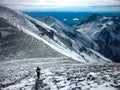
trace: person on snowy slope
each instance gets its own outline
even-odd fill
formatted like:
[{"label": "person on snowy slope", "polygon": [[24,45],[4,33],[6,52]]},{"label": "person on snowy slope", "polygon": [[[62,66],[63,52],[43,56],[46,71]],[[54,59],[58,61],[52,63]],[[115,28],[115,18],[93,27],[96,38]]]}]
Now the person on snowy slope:
[{"label": "person on snowy slope", "polygon": [[37,75],[38,79],[40,78],[40,74],[41,68],[37,67],[36,70]]}]

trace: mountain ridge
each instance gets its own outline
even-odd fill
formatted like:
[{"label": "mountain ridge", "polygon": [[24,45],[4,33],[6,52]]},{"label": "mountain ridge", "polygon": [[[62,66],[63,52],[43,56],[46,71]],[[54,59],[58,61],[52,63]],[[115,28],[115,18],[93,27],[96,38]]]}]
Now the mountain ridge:
[{"label": "mountain ridge", "polygon": [[32,17],[26,15],[19,12],[17,12],[8,8],[1,7],[0,10],[1,14],[0,12],[0,17],[1,17],[8,21],[7,22],[11,24],[16,28],[22,32],[35,38],[38,40],[39,40],[46,44],[55,50],[65,55],[74,59],[75,60],[86,63],[99,63],[97,62],[101,63],[110,62],[110,60],[106,58],[94,51],[89,48],[85,47],[81,42],[77,42],[77,41],[71,38],[67,37],[67,35],[65,36],[60,35],[58,32],[48,25],[44,23],[32,18]]},{"label": "mountain ridge", "polygon": [[[119,34],[120,30],[120,18],[118,17],[105,17],[101,15],[98,14],[93,14],[92,16],[88,17],[89,19],[86,23],[86,20],[81,22],[81,23],[75,26],[75,29],[79,32],[90,38],[94,41],[95,41],[96,45],[97,43],[99,47],[99,50],[98,51],[106,57],[112,59],[114,61],[119,62],[120,58],[120,54],[119,56],[120,50],[120,32]],[[94,21],[94,19],[93,21],[91,17],[93,17],[97,20]],[[95,18],[98,17],[99,17],[101,18]],[[95,17],[94,17],[95,15],[97,16]]]}]

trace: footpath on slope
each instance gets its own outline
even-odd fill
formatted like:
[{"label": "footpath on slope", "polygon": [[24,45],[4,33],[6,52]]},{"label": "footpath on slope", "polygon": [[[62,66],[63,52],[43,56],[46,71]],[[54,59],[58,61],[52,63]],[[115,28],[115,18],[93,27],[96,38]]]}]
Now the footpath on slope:
[{"label": "footpath on slope", "polygon": [[[0,87],[1,89],[2,90],[8,90],[6,89],[13,90],[55,90],[107,90],[105,89],[114,90],[120,90],[120,64],[115,64],[97,65],[84,65],[72,60],[62,57],[64,58],[43,58],[27,60],[8,61],[0,63],[0,85],[4,85],[9,84],[9,85],[4,87]],[[35,70],[37,66],[41,67],[42,69],[41,77],[38,81]]]}]

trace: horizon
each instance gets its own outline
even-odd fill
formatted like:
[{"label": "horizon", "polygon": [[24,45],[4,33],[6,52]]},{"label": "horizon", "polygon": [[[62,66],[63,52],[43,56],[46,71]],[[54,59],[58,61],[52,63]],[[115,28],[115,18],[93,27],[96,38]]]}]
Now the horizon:
[{"label": "horizon", "polygon": [[101,16],[110,17],[115,16],[120,17],[120,12],[113,12],[115,13],[111,12],[57,12],[59,11],[55,12],[49,12],[45,11],[47,12],[33,11],[34,12],[31,11],[27,12],[22,12],[34,18],[39,19],[41,17],[51,16],[59,20],[65,24],[71,26],[75,25],[79,23],[84,20],[86,20],[84,19],[94,14],[103,15]]},{"label": "horizon", "polygon": [[43,10],[45,11],[37,10],[18,10],[16,11],[25,12],[49,12],[47,13],[54,12],[59,12],[66,13],[64,12],[69,13],[69,12],[72,13],[70,12],[77,13],[120,13],[120,9],[119,11],[57,11],[59,10],[54,11],[50,10],[52,11]]}]

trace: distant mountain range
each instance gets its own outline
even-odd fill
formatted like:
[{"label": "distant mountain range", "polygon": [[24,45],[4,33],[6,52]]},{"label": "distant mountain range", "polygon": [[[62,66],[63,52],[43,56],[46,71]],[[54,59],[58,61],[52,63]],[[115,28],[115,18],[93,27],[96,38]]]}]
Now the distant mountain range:
[{"label": "distant mountain range", "polygon": [[101,15],[97,14],[94,14],[90,16],[80,23],[74,26],[75,29],[79,32],[83,34],[94,41],[99,47],[98,52],[99,52],[106,57],[114,61],[119,62],[120,62],[120,53],[119,55],[120,51],[120,17],[105,17]]},{"label": "distant mountain range", "polygon": [[[3,60],[7,58],[12,59],[17,59],[34,58],[38,58],[48,56],[54,56],[58,57],[62,56],[66,56],[75,60],[86,63],[102,63],[111,62],[111,60],[109,59],[115,60],[110,57],[106,58],[107,56],[103,53],[101,52],[105,52],[104,47],[110,43],[108,39],[114,40],[110,38],[112,37],[105,36],[105,39],[103,39],[104,35],[100,34],[102,28],[105,24],[110,26],[113,27],[117,27],[110,23],[113,19],[116,23],[119,18],[115,17],[111,18],[107,18],[100,15],[95,14],[91,16],[84,21],[79,24],[74,26],[74,28],[68,26],[59,21],[53,17],[49,16],[45,17],[42,17],[37,20],[31,17],[24,14],[2,6],[0,6],[0,45],[0,53],[2,53],[0,57],[2,61]],[[118,53],[120,50],[116,49],[118,50],[114,50],[115,54],[119,54]],[[117,41],[117,44],[119,44],[119,37],[118,35]],[[107,25],[105,28],[107,29],[106,32],[108,32]],[[113,29],[111,30],[110,28],[110,32],[114,31]],[[119,36],[119,30],[117,30],[118,34]],[[114,56],[114,53],[110,55]],[[101,43],[101,39],[102,41],[102,46]],[[15,48],[16,49],[12,49],[10,48]],[[115,51],[119,50],[118,51],[118,52]],[[116,39],[117,35],[115,38]]]}]

